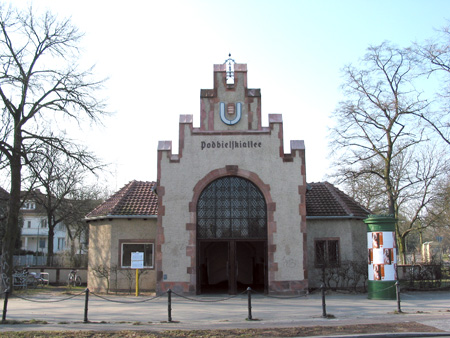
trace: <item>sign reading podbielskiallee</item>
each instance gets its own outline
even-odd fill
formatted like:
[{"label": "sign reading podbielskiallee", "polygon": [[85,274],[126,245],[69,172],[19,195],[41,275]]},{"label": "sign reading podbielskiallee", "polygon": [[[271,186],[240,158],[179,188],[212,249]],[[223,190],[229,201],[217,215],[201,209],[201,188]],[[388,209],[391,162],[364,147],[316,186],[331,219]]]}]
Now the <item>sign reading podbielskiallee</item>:
[{"label": "sign reading podbielskiallee", "polygon": [[244,148],[248,148],[253,149],[262,147],[262,142],[247,140],[242,141],[244,140],[236,141],[231,140],[227,141],[201,141],[201,150],[208,149],[226,149],[231,150]]}]

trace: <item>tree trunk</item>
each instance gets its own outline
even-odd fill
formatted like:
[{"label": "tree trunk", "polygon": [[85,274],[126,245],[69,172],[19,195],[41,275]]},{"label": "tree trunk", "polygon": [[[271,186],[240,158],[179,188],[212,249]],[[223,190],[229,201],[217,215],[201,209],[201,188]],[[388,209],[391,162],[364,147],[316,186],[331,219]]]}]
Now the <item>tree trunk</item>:
[{"label": "tree trunk", "polygon": [[398,236],[400,240],[398,241],[399,243],[399,252],[401,264],[407,264],[407,260],[406,243],[406,236]]},{"label": "tree trunk", "polygon": [[54,229],[56,225],[52,223],[51,217],[49,217],[48,222],[48,241],[47,260],[47,266],[53,266],[54,246]]},{"label": "tree trunk", "polygon": [[2,251],[2,273],[5,274],[8,279],[8,288],[12,293],[12,276],[14,267],[13,264],[13,257],[19,233],[19,217],[21,202],[21,198],[20,194],[21,190],[21,165],[20,145],[22,142],[20,132],[16,131],[14,135],[14,150],[11,155],[10,161],[11,175],[11,183],[8,215]]}]

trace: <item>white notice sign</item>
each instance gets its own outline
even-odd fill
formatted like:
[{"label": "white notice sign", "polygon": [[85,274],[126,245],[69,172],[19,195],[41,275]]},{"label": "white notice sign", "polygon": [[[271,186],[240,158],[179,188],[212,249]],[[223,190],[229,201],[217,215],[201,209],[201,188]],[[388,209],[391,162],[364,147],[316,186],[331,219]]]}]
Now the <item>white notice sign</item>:
[{"label": "white notice sign", "polygon": [[131,255],[131,268],[136,269],[142,269],[144,266],[144,253],[142,252],[132,252]]}]

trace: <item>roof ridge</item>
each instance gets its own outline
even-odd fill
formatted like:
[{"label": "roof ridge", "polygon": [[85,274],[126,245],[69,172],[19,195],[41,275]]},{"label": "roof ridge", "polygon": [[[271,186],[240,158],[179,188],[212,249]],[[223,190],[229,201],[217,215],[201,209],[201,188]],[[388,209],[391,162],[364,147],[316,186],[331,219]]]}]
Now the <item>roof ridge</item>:
[{"label": "roof ridge", "polygon": [[123,193],[112,208],[111,209],[111,214],[115,214],[116,211],[125,203],[123,202],[127,200],[127,198],[133,190],[133,189],[136,185],[137,181],[136,180],[132,180],[125,186],[119,191],[123,191]]},{"label": "roof ridge", "polygon": [[326,181],[324,183],[325,186],[336,199],[338,202],[348,215],[352,216],[353,214],[352,210],[349,207],[340,194],[344,192],[342,192],[336,187],[330,183]]},{"label": "roof ridge", "polygon": [[95,213],[98,210],[105,207],[105,205],[111,204],[110,210],[110,214],[113,214],[117,207],[120,202],[129,191],[130,188],[135,181],[134,179],[127,184],[107,199],[106,200],[106,201],[95,208],[90,212],[86,215],[87,217],[91,214]]},{"label": "roof ridge", "polygon": [[133,180],[127,184],[93,211],[86,215],[86,219],[93,218],[94,219],[113,217],[122,217],[126,215],[131,216],[135,215],[141,217],[145,215],[157,215],[158,203],[158,198],[153,188],[157,183],[154,181],[139,181]]}]

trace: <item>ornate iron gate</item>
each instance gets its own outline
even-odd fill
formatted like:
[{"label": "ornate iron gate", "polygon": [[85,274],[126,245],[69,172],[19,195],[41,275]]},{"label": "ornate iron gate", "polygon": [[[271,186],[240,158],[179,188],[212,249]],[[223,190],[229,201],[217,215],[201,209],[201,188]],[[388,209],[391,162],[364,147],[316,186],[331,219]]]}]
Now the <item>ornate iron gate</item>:
[{"label": "ornate iron gate", "polygon": [[240,177],[228,176],[216,180],[211,183],[204,189],[199,198],[197,205],[197,239],[267,239],[267,212],[265,199],[260,190],[250,181]]}]

